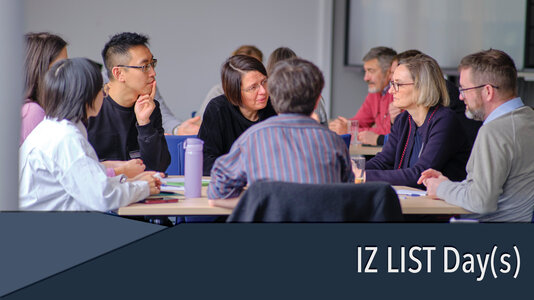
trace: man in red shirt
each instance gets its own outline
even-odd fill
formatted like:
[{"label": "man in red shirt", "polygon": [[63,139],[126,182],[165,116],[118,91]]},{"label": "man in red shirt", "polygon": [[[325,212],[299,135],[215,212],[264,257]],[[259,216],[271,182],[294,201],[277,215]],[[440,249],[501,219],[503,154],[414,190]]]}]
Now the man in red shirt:
[{"label": "man in red shirt", "polygon": [[[358,120],[359,126],[358,140],[365,144],[376,145],[383,145],[385,135],[389,134],[392,120],[389,115],[395,116],[399,113],[394,111],[396,108],[390,105],[393,99],[392,95],[388,93],[389,84],[392,74],[390,69],[393,59],[397,53],[393,49],[386,47],[374,47],[363,57],[365,75],[364,78],[368,85],[368,94],[364,102],[354,117],[349,120]],[[339,134],[347,134],[347,119],[340,116],[329,124],[329,128],[333,131]]]}]

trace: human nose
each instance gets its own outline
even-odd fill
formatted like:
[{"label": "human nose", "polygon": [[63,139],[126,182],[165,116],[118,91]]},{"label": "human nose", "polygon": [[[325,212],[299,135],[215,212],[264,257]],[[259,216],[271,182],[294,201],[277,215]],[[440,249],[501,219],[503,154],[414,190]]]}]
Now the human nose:
[{"label": "human nose", "polygon": [[389,87],[388,92],[389,94],[393,94],[395,93],[395,89],[393,84],[392,83]]},{"label": "human nose", "polygon": [[367,72],[365,72],[364,75],[364,81],[370,81],[370,74]]}]

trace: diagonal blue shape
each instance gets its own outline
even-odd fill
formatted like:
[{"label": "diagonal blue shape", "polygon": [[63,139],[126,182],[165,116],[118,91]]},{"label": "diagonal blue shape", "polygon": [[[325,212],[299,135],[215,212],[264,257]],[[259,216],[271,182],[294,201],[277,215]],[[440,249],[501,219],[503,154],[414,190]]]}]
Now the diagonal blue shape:
[{"label": "diagonal blue shape", "polygon": [[13,291],[72,267],[90,259],[166,228],[162,226],[95,212],[1,212],[0,220],[0,297]]}]

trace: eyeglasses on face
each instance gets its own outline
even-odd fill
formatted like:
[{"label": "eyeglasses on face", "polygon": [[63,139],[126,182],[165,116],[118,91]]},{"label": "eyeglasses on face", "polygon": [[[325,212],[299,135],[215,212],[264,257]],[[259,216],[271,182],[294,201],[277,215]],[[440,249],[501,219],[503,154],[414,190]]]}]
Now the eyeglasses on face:
[{"label": "eyeglasses on face", "polygon": [[155,68],[157,64],[157,59],[153,59],[153,61],[145,65],[141,66],[137,66],[121,65],[117,65],[117,67],[131,68],[140,69],[141,71],[146,73],[147,72],[151,69],[155,69]]},{"label": "eyeglasses on face", "polygon": [[470,90],[481,88],[487,86],[485,85],[489,85],[496,89],[500,88],[491,84],[481,84],[483,85],[475,86],[476,87],[462,88],[460,87],[458,88],[459,92],[464,99],[465,97],[465,93],[463,92]]},{"label": "eyeglasses on face", "polygon": [[267,78],[263,79],[260,84],[256,83],[249,87],[244,89],[241,89],[245,92],[249,93],[253,93],[259,90],[260,85],[266,88],[267,80]]},{"label": "eyeglasses on face", "polygon": [[395,92],[398,92],[400,87],[406,85],[412,85],[416,84],[414,82],[410,83],[399,83],[392,81],[390,81],[390,85],[394,87]]}]

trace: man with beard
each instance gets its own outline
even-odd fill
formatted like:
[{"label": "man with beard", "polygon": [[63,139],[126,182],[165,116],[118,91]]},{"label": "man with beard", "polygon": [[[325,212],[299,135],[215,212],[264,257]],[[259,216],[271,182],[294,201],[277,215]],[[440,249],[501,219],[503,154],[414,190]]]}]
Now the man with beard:
[{"label": "man with beard", "polygon": [[[376,145],[384,145],[384,135],[389,134],[391,126],[393,120],[390,117],[390,109],[396,109],[390,105],[393,99],[392,95],[388,93],[389,85],[392,74],[390,69],[393,59],[397,53],[393,49],[386,47],[374,47],[363,57],[365,75],[364,80],[368,85],[368,94],[364,102],[354,117],[349,120],[358,120],[359,127],[358,140],[365,144]],[[333,131],[341,135],[347,133],[347,119],[340,116],[329,124],[329,128]]]},{"label": "man with beard", "polygon": [[467,178],[461,182],[453,182],[436,170],[430,169],[423,172],[418,182],[426,185],[428,195],[437,196],[452,204],[460,206],[474,213],[463,217],[492,222],[528,222],[532,220],[534,204],[534,157],[530,152],[534,147],[534,111],[523,103],[517,95],[517,71],[513,60],[505,53],[499,50],[490,49],[469,55],[463,58],[459,66],[460,76],[460,99],[466,103],[466,116],[476,120],[484,121],[479,131],[466,168]]}]

